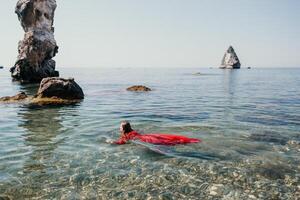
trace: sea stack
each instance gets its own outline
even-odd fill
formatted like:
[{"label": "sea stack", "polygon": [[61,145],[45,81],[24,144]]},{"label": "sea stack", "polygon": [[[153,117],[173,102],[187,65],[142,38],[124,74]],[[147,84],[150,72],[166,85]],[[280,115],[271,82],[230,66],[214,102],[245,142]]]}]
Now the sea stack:
[{"label": "sea stack", "polygon": [[225,69],[239,69],[241,65],[239,59],[232,46],[230,46],[227,51],[226,51],[222,60],[222,62],[220,68]]},{"label": "sea stack", "polygon": [[31,83],[40,82],[43,78],[50,77],[55,77],[59,76],[58,71],[55,71],[56,62],[52,59],[58,51],[58,47],[54,38],[54,29],[53,24],[54,18],[54,14],[56,7],[56,0],[19,0],[16,5],[15,12],[16,13],[25,33],[23,40],[19,42],[18,49],[18,56],[15,65],[10,69],[13,79],[21,82],[22,83]]}]

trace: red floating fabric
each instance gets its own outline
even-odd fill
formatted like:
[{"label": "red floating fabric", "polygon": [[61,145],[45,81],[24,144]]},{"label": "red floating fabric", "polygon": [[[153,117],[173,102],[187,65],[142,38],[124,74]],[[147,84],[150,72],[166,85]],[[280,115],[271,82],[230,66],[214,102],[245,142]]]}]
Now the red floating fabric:
[{"label": "red floating fabric", "polygon": [[127,141],[132,140],[139,140],[143,142],[154,144],[163,145],[173,145],[180,144],[197,143],[202,141],[199,139],[194,138],[190,138],[183,136],[179,135],[167,134],[156,133],[142,134],[137,133],[139,132],[133,131],[122,137],[117,141],[113,143],[118,144],[125,144]]}]

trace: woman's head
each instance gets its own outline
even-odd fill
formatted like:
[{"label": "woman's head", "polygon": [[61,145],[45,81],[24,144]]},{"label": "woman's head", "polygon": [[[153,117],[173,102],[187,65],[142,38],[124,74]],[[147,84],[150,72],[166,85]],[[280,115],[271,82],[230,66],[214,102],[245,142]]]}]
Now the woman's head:
[{"label": "woman's head", "polygon": [[120,132],[126,134],[132,131],[134,130],[132,129],[130,123],[127,121],[122,121],[120,127]]}]

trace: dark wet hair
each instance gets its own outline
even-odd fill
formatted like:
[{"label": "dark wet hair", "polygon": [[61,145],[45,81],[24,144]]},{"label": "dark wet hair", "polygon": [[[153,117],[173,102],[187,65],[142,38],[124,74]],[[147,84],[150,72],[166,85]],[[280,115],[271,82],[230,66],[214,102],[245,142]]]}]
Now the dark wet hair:
[{"label": "dark wet hair", "polygon": [[132,129],[130,123],[127,121],[122,121],[121,123],[124,133],[126,134],[132,131],[134,130]]}]

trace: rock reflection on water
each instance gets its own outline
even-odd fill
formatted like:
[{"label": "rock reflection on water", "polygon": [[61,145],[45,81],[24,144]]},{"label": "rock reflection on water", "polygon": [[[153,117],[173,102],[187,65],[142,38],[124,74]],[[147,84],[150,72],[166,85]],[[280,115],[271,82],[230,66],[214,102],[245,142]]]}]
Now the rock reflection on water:
[{"label": "rock reflection on water", "polygon": [[40,107],[23,105],[18,114],[20,119],[19,127],[25,129],[25,133],[21,136],[24,140],[24,144],[30,148],[30,152],[24,161],[22,171],[18,172],[19,177],[18,182],[21,184],[16,184],[10,185],[6,192],[15,198],[29,198],[43,194],[43,185],[51,179],[51,172],[55,167],[55,163],[52,162],[53,153],[61,142],[56,138],[61,132],[62,127],[60,112],[61,107]]},{"label": "rock reflection on water", "polygon": [[52,157],[52,153],[57,147],[61,141],[56,141],[56,136],[61,133],[61,129],[63,126],[61,123],[61,117],[59,113],[59,107],[48,108],[48,109],[32,107],[27,107],[27,111],[20,112],[19,115],[23,120],[20,124],[21,127],[27,130],[23,136],[25,145],[30,146],[31,150],[30,158],[25,161],[24,166],[24,173],[28,173],[36,171],[40,171],[41,172],[48,169],[47,168],[44,163],[47,163],[47,160]]}]

